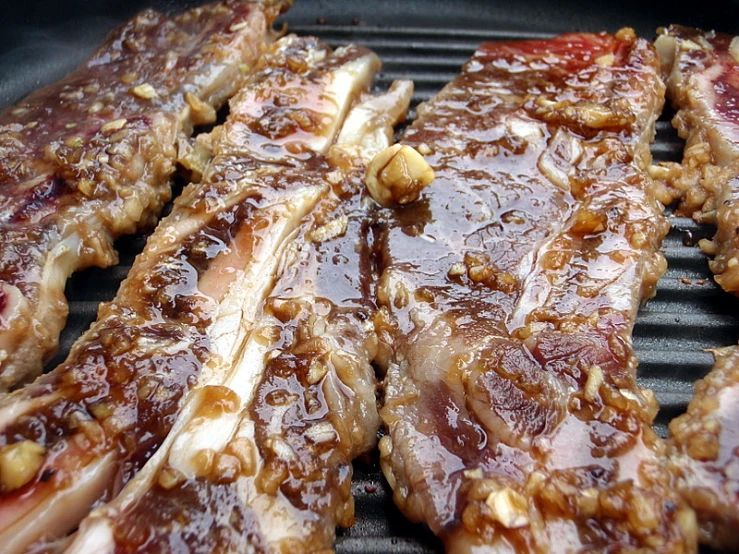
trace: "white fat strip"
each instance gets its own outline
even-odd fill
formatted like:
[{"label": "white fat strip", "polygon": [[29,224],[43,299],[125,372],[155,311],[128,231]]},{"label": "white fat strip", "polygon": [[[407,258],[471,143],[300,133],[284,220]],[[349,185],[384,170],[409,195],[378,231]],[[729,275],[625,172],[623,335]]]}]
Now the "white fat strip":
[{"label": "white fat strip", "polygon": [[[297,509],[280,495],[274,496],[260,492],[257,488],[256,480],[252,478],[243,478],[238,480],[239,495],[259,518],[259,527],[264,535],[268,537],[271,544],[278,544],[283,540],[293,538],[300,538],[304,536],[304,519],[308,514]],[[255,424],[249,417],[244,417],[235,431],[234,438],[246,439],[253,444],[255,440]],[[261,456],[256,459],[256,474],[260,471],[262,465]],[[300,512],[299,518],[295,512]]]},{"label": "white fat strip", "polygon": [[[234,413],[224,413],[218,417],[217,422],[212,419],[197,419],[192,421],[172,445],[169,458],[169,465],[188,476],[194,476],[196,472],[193,462],[193,456],[204,448],[218,452],[223,450],[236,431],[243,417],[240,409]],[[235,323],[237,331],[241,335],[248,333],[246,341],[239,341],[228,360],[234,360],[226,379],[221,383],[239,396],[241,408],[248,406],[252,400],[257,387],[263,376],[265,365],[265,359],[269,346],[256,339],[259,329],[255,328],[256,310],[248,320],[244,313],[244,318]],[[248,288],[249,283],[261,282],[258,308],[274,287],[275,279],[265,279],[264,275],[276,275],[277,267],[270,267],[268,272],[237,281]],[[283,258],[284,251],[291,237],[287,237],[283,242],[279,254],[270,257],[273,266],[277,266]],[[231,321],[231,315],[223,321]]]},{"label": "white fat strip", "polygon": [[75,552],[79,553],[102,554],[113,554],[115,547],[113,532],[106,520],[96,519],[91,519],[86,527],[78,533],[73,542],[66,551],[68,553]]},{"label": "white fat strip", "polygon": [[[188,477],[196,477],[197,471],[193,464],[193,458],[199,452],[206,449],[218,452],[224,449],[235,433],[243,416],[240,408],[236,412],[220,414],[217,419],[205,418],[193,418],[171,444],[168,461],[169,466],[178,470]],[[239,396],[241,408],[248,406],[263,375],[264,367],[264,358],[268,347],[250,338],[243,349],[228,378],[224,384]]]},{"label": "white fat strip", "polygon": [[[209,103],[215,105],[223,103],[235,92],[234,87],[243,82],[240,77],[244,63],[249,61],[256,53],[251,45],[252,38],[261,34],[262,30],[270,27],[263,10],[252,10],[247,16],[238,23],[232,24],[229,30],[235,32],[230,43],[227,43],[227,48],[240,53],[240,57],[228,58],[223,58],[220,63],[214,63],[210,69],[210,76],[208,80],[198,79],[199,75],[195,73],[191,74],[190,79],[195,81],[196,87],[200,80],[207,86],[199,85],[203,88],[199,96],[204,99],[208,99]],[[231,82],[231,87],[226,85]]]},{"label": "white fat strip", "polygon": [[204,396],[200,394],[201,389],[191,393],[170,433],[158,450],[135,477],[125,486],[123,490],[114,500],[89,514],[83,521],[71,545],[65,550],[65,554],[106,554],[115,550],[115,544],[109,518],[114,518],[117,513],[123,511],[148,490],[166,459],[169,448],[184,427],[195,415],[202,404]]},{"label": "white fat strip", "polygon": [[[325,135],[316,135],[306,141],[309,148],[317,153],[326,154],[333,143],[352,105],[360,94],[370,86],[379,67],[379,60],[375,54],[370,53],[346,63],[330,74],[330,82],[327,86],[322,96],[326,99],[326,103],[334,106],[334,113],[330,114],[332,122],[326,129]],[[338,57],[344,54],[349,47],[337,49],[334,56]]]},{"label": "white fat strip", "polygon": [[[244,396],[252,394],[263,370],[263,356],[256,352],[250,353],[235,364],[227,365],[227,358],[221,371],[213,371],[188,398],[171,432],[156,453],[116,499],[84,520],[80,533],[66,552],[70,554],[97,554],[106,535],[107,521],[114,519],[119,511],[124,509],[147,491],[158,474],[165,461],[189,475],[193,474],[191,463],[193,456],[203,448],[217,448],[226,444],[240,420],[240,413],[224,414],[217,420],[200,421],[196,414],[203,401],[202,386],[244,380],[244,375],[234,379],[239,370],[252,372],[246,380],[251,391],[241,392],[242,404]],[[253,273],[249,271],[251,278],[238,279],[239,285],[234,285],[224,299],[231,307],[241,302],[241,314],[254,314],[272,288],[274,279],[265,279],[264,275],[274,275],[286,244],[304,216],[313,208],[325,189],[312,186],[295,193],[283,203],[269,207],[264,210],[287,211],[291,216],[275,217],[273,226],[261,244],[260,252],[254,253],[249,259]],[[239,323],[236,332],[223,332],[214,342],[224,352],[237,352],[246,336],[245,327]],[[255,290],[252,283],[260,283],[259,289]],[[217,332],[214,325],[211,332]]]},{"label": "white fat strip", "polygon": [[290,237],[302,219],[315,205],[319,198],[327,189],[323,187],[311,187],[299,191],[286,201],[267,209],[274,212],[269,232],[264,235],[256,252],[252,252],[243,268],[233,268],[238,274],[228,276],[231,282],[227,293],[220,303],[215,322],[208,334],[212,337],[214,353],[226,360],[232,360],[241,346],[246,332],[253,326],[262,302],[272,289],[277,268],[284,249],[290,241]]},{"label": "white fat strip", "polygon": [[337,139],[337,145],[354,145],[362,147],[363,154],[367,159],[371,159],[378,153],[389,147],[393,141],[393,127],[399,122],[405,119],[413,94],[414,88],[413,82],[408,80],[399,80],[393,82],[387,93],[376,96],[372,96],[353,107],[346,119]]},{"label": "white fat strip", "polygon": [[[29,544],[46,536],[61,536],[73,529],[88,510],[90,505],[100,497],[101,491],[110,486],[117,469],[113,455],[109,454],[81,469],[79,478],[74,480],[72,486],[58,491],[37,505],[11,526],[7,527],[0,537],[0,551],[4,554],[24,554]],[[94,554],[100,554],[97,549]]]},{"label": "white fat strip", "polygon": [[[49,309],[44,307],[44,302],[55,302],[54,296],[61,294],[69,277],[78,268],[80,253],[82,246],[82,240],[77,232],[73,232],[60,241],[48,254],[48,260],[44,267],[41,286],[42,292],[38,309],[41,313]],[[95,227],[100,226],[96,218],[86,224]]]}]

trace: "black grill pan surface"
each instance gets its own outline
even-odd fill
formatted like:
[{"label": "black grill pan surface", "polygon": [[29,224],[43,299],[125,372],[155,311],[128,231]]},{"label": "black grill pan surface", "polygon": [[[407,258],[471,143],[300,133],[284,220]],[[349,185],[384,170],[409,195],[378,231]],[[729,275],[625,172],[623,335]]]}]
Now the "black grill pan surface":
[{"label": "black grill pan surface", "polygon": [[[606,2],[526,0],[473,1],[365,0],[361,2],[296,0],[293,9],[281,20],[295,33],[316,35],[335,47],[354,42],[372,48],[384,61],[376,86],[383,90],[396,78],[410,78],[417,84],[413,107],[434,95],[451,79],[481,42],[545,37],[569,31],[614,31],[623,26],[633,26],[640,35],[652,38],[657,27],[677,23],[739,34],[739,3],[722,0],[701,6],[665,3],[657,0]],[[663,247],[670,268],[659,283],[656,297],[641,309],[632,340],[640,360],[639,383],[654,390],[662,408],[654,427],[664,437],[668,421],[685,410],[694,383],[712,367],[712,356],[706,349],[735,344],[739,336],[739,300],[721,291],[713,282],[703,254],[696,246],[699,239],[713,235],[713,229],[684,218],[671,217],[672,228]],[[174,12],[199,2],[180,0],[4,0],[0,22],[0,109],[16,102],[32,90],[60,78],[86,58],[112,28],[146,6]],[[443,552],[440,543],[422,526],[407,522],[393,505],[390,491],[381,475],[375,458],[357,462],[353,487],[356,500],[356,525],[338,533],[337,551],[344,554],[419,553]],[[63,360],[74,340],[94,321],[99,303],[112,299],[135,257],[145,244],[145,236],[120,239],[117,245],[121,254],[121,265],[104,270],[92,269],[74,275],[66,288],[71,310],[68,325],[62,335],[60,351],[50,367]],[[653,153],[656,160],[680,160],[683,146],[670,124],[669,108],[658,123]]]}]

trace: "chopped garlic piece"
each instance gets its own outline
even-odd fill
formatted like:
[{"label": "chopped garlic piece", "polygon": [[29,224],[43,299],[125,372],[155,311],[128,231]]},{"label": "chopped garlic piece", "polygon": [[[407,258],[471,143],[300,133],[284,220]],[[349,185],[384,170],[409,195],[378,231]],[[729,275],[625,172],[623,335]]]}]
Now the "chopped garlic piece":
[{"label": "chopped garlic piece", "polygon": [[320,243],[345,235],[348,225],[348,220],[347,216],[341,216],[329,222],[322,226],[315,229],[310,232],[310,239],[315,242]]},{"label": "chopped garlic piece", "polygon": [[601,56],[595,59],[595,63],[603,67],[609,67],[613,65],[615,58],[612,53],[608,53]]},{"label": "chopped garlic piece", "polygon": [[597,365],[592,365],[588,372],[588,378],[585,385],[584,394],[586,399],[592,402],[598,395],[600,387],[603,384],[604,380],[602,369]]},{"label": "chopped garlic piece", "polygon": [[619,392],[626,398],[633,401],[640,402],[640,398],[633,392],[627,389],[619,389]]},{"label": "chopped garlic piece", "polygon": [[466,274],[467,270],[466,265],[462,262],[455,262],[449,270],[447,274],[451,277],[461,276]]},{"label": "chopped garlic piece", "polygon": [[521,139],[529,141],[533,141],[541,139],[544,135],[540,125],[535,122],[518,119],[514,119],[507,124],[507,130],[515,136]]},{"label": "chopped garlic piece", "polygon": [[116,131],[122,129],[126,125],[127,121],[126,119],[119,119],[108,123],[102,126],[101,130],[106,133]]},{"label": "chopped garlic piece", "polygon": [[278,458],[287,462],[295,461],[297,459],[297,455],[289,444],[283,439],[276,436],[268,438],[265,442],[265,446],[273,451]]},{"label": "chopped garlic piece", "polygon": [[216,118],[216,113],[214,108],[193,94],[189,92],[185,94],[185,100],[191,108],[191,117],[195,125],[211,124],[215,122]]},{"label": "chopped garlic piece", "polygon": [[679,45],[681,50],[687,51],[694,50],[699,50],[701,47],[696,43],[690,40],[686,39],[681,41]]},{"label": "chopped garlic piece", "polygon": [[719,245],[715,242],[708,239],[701,239],[699,242],[699,246],[702,251],[706,254],[711,256],[715,256],[719,251]]},{"label": "chopped garlic piece", "polygon": [[433,152],[429,145],[425,143],[421,143],[418,147],[417,149],[419,153],[425,156],[432,154]]},{"label": "chopped garlic piece", "polygon": [[328,372],[328,368],[326,364],[319,361],[315,361],[310,365],[308,373],[306,378],[308,383],[312,385],[316,384],[322,380]]},{"label": "chopped garlic piece", "polygon": [[333,425],[327,421],[323,421],[309,427],[305,431],[305,436],[310,439],[313,443],[318,444],[329,442],[337,439],[337,435]]},{"label": "chopped garlic piece", "polygon": [[8,445],[0,449],[0,484],[4,491],[12,491],[22,487],[31,481],[43,464],[45,457],[46,449],[34,441],[27,440]]},{"label": "chopped garlic piece", "polygon": [[155,98],[159,96],[157,92],[151,84],[145,83],[132,88],[131,91],[134,95],[144,99],[151,99]]},{"label": "chopped garlic piece", "polygon": [[175,468],[168,467],[162,470],[158,478],[158,484],[166,490],[170,490],[185,480],[184,474]]},{"label": "chopped garlic piece", "polygon": [[510,488],[507,487],[490,493],[486,500],[486,504],[491,510],[491,514],[492,518],[508,529],[524,527],[529,525],[528,504],[525,498],[520,494]]},{"label": "chopped garlic piece", "polygon": [[244,21],[240,21],[242,22],[236,23],[231,25],[229,29],[230,32],[235,32],[245,28],[248,26],[248,22]]},{"label": "chopped garlic piece", "polygon": [[405,204],[415,201],[419,196],[421,191],[435,179],[435,173],[423,156],[410,146],[396,144],[375,156],[367,168],[366,183],[371,196],[382,206],[388,207],[395,203]]},{"label": "chopped garlic piece", "polygon": [[478,467],[472,470],[464,470],[463,473],[464,477],[468,479],[482,479],[484,476],[482,469]]}]

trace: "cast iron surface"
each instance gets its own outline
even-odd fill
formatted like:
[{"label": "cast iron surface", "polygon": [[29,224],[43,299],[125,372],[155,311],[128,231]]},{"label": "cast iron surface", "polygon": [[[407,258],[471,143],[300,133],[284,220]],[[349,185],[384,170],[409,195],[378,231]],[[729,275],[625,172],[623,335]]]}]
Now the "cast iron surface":
[{"label": "cast iron surface", "polygon": [[[709,9],[696,10],[695,5],[665,4],[657,0],[610,2],[523,0],[474,1],[366,0],[360,2],[295,0],[295,8],[284,18],[294,32],[317,35],[335,46],[356,42],[374,49],[385,62],[377,87],[385,89],[394,78],[411,78],[417,85],[414,106],[433,95],[452,78],[476,47],[483,41],[540,37],[567,31],[614,31],[624,25],[632,26],[643,36],[652,37],[656,26],[679,23],[739,34],[739,4],[723,0],[712,2]],[[655,428],[664,437],[668,420],[683,412],[691,394],[693,383],[710,369],[713,357],[704,350],[736,343],[739,333],[739,300],[722,292],[712,281],[704,256],[695,245],[700,238],[712,236],[713,230],[683,218],[672,218],[673,227],[663,246],[670,267],[659,284],[657,296],[641,310],[634,334],[634,345],[641,361],[639,373],[640,384],[654,389],[662,407]],[[112,27],[147,5],[167,10],[180,9],[195,2],[164,0],[4,0],[0,37],[0,108],[15,102],[30,91],[62,76],[84,59]],[[354,481],[357,516],[356,526],[339,532],[337,551],[345,554],[416,553],[441,552],[440,544],[424,527],[407,522],[397,511],[374,458],[357,463]],[[74,340],[94,321],[99,303],[111,299],[145,241],[144,236],[120,240],[121,265],[104,270],[91,269],[72,277],[66,291],[71,304],[69,324],[63,334],[60,352],[50,367],[62,360]],[[680,160],[683,144],[672,129],[667,113],[658,124],[654,153],[656,160]]]}]

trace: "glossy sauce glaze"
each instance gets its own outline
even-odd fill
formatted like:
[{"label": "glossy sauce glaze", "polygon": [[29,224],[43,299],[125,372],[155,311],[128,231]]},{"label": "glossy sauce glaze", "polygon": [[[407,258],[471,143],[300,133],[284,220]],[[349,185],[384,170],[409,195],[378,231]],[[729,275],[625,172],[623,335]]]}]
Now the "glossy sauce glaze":
[{"label": "glossy sauce glaze", "polygon": [[662,31],[655,43],[662,57],[663,70],[668,88],[667,93],[677,111],[673,124],[686,142],[682,164],[665,163],[652,171],[666,183],[664,202],[680,198],[679,211],[699,221],[717,225],[717,231],[712,241],[702,240],[699,246],[714,259],[708,262],[718,284],[726,291],[735,294],[739,291],[739,237],[736,232],[739,222],[739,46],[736,38],[729,35],[675,26],[671,26]]},{"label": "glossy sauce glaze", "polygon": [[[351,460],[375,446],[379,418],[377,414],[374,371],[369,363],[377,346],[369,319],[373,304],[368,295],[360,293],[334,303],[335,290],[315,272],[324,248],[330,248],[331,254],[347,256],[344,265],[359,275],[356,231],[362,229],[358,224],[341,236],[317,244],[307,237],[325,212],[305,220],[301,235],[293,244],[302,248],[301,285],[293,288],[289,279],[279,279],[266,304],[254,334],[265,343],[264,367],[254,368],[256,385],[248,395],[234,383],[228,384],[241,395],[232,433],[221,448],[210,450],[213,461],[187,475],[166,461],[156,475],[156,483],[134,502],[127,503],[111,523],[117,552],[169,552],[172,543],[185,545],[188,552],[317,552],[332,551],[336,525],[349,526],[354,520]],[[363,187],[357,171],[353,185],[356,196],[353,208],[336,210],[337,197],[329,193],[315,208],[319,212],[331,207],[330,215],[353,218]],[[224,425],[219,417],[205,421],[211,427]],[[94,513],[88,526],[96,523]]]},{"label": "glossy sauce glaze", "polygon": [[[309,149],[300,129],[296,129],[295,157],[286,156],[281,164],[265,164],[263,160],[242,153],[240,133],[214,132],[211,145],[214,157],[200,183],[189,185],[176,201],[172,213],[157,227],[114,300],[101,308],[98,320],[75,345],[67,361],[29,386],[6,397],[0,409],[1,479],[0,518],[2,550],[10,553],[23,542],[64,533],[86,515],[92,503],[112,497],[155,451],[172,428],[187,392],[195,386],[218,385],[231,375],[235,359],[268,292],[281,254],[301,220],[329,188],[324,181],[311,178],[309,168],[321,168],[324,162],[314,157],[300,162]],[[294,45],[290,41],[272,71],[259,73],[244,94],[248,101],[266,101],[260,94],[279,88],[302,85],[296,104],[281,110],[303,120],[310,115],[315,104],[324,100],[324,89],[318,84],[305,83],[286,60],[307,51],[313,55],[326,55],[324,47],[309,41]],[[345,62],[364,56],[363,50],[344,51]],[[328,133],[322,120],[313,130],[318,138]],[[248,116],[234,122],[236,127],[249,122]]]},{"label": "glossy sauce glaze", "polygon": [[736,472],[739,467],[739,434],[736,429],[736,422],[739,415],[739,351],[735,345],[713,351],[717,363],[706,377],[696,383],[694,397],[689,404],[687,412],[670,423],[670,454],[674,471],[679,475],[681,492],[698,514],[702,542],[725,551],[736,550],[739,545],[735,532],[739,519],[739,479]]},{"label": "glossy sauce glaze", "polygon": [[[672,26],[662,32],[655,43],[662,56],[669,96],[678,111],[673,123],[682,137],[687,138],[683,164],[665,164],[657,171],[666,171],[665,181],[674,196],[681,198],[680,210],[700,221],[716,224],[717,230],[712,240],[701,240],[700,247],[714,259],[708,262],[718,284],[729,293],[736,294],[739,290],[739,137],[739,111],[736,106],[739,95],[739,40],[728,35]],[[698,515],[701,542],[729,551],[738,547],[735,530],[739,517],[739,483],[735,469],[739,463],[739,439],[733,429],[739,407],[739,356],[735,345],[714,351],[716,364],[706,377],[696,383],[694,396],[686,413],[671,422],[669,447],[673,470],[679,478],[680,491]]]},{"label": "glossy sauce glaze", "polygon": [[[280,40],[265,56],[255,84],[234,98],[226,124],[212,133],[214,160],[204,174],[206,184],[217,173],[234,186],[257,181],[274,195],[287,190],[296,196],[318,191],[316,199],[284,244],[271,271],[255,275],[255,281],[268,283],[253,318],[234,322],[249,328],[238,348],[233,349],[225,378],[197,388],[187,401],[170,436],[151,461],[115,500],[89,515],[67,552],[172,552],[327,552],[332,550],[336,526],[353,523],[352,459],[375,446],[379,420],[376,402],[376,378],[370,362],[377,349],[371,318],[374,310],[367,202],[363,195],[364,153],[351,145],[332,145],[349,110],[369,85],[380,64],[374,53],[352,46],[332,52],[316,39],[291,37]],[[260,160],[253,173],[232,164],[232,160]],[[215,203],[224,196],[208,196]]]},{"label": "glossy sauce glaze", "polygon": [[501,552],[630,551],[640,548],[663,552],[693,552],[696,539],[694,515],[675,492],[661,442],[649,427],[658,408],[651,393],[637,387],[630,335],[639,303],[649,298],[666,265],[658,249],[668,227],[644,170],[651,160],[648,148],[664,96],[655,50],[627,29],[615,35],[566,35],[551,40],[484,44],[465,66],[460,76],[418,111],[418,117],[401,140],[425,154],[438,177],[417,202],[406,207],[379,211],[375,227],[379,312],[375,322],[380,342],[378,361],[387,370],[382,418],[389,432],[380,442],[381,462],[397,503],[409,519],[426,522],[452,552]]},{"label": "glossy sauce glaze", "polygon": [[149,9],[114,31],[105,43],[83,66],[60,81],[36,92],[0,114],[0,299],[0,386],[4,389],[36,376],[54,351],[68,311],[64,291],[65,281],[73,271],[90,266],[110,266],[118,261],[112,242],[121,235],[152,226],[170,195],[170,180],[178,156],[187,151],[187,139],[195,125],[214,122],[216,110],[240,88],[263,45],[270,41],[270,24],[288,3],[229,0],[196,8],[171,18]]}]

